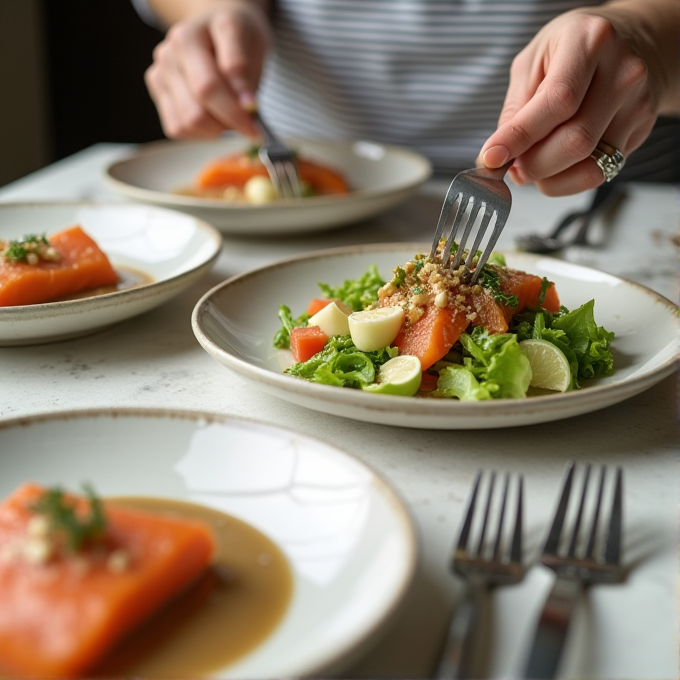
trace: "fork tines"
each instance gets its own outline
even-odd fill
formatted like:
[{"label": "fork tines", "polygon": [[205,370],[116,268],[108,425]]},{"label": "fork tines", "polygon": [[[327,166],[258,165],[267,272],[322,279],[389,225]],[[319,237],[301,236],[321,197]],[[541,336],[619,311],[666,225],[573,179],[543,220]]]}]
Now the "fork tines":
[{"label": "fork tines", "polygon": [[452,566],[457,573],[467,576],[480,570],[489,571],[490,581],[509,583],[521,578],[522,525],[523,503],[523,476],[519,476],[517,483],[515,519],[510,545],[507,550],[503,550],[504,523],[508,501],[510,482],[510,474],[505,474],[500,501],[496,508],[497,518],[495,536],[492,540],[492,547],[486,545],[486,536],[490,518],[493,513],[496,481],[496,471],[491,472],[487,487],[487,495],[474,551],[468,548],[478,496],[483,475],[480,470],[476,476],[458,541],[455,549]]},{"label": "fork tines", "polygon": [[271,180],[280,196],[287,199],[301,198],[301,189],[297,170],[295,162],[293,158],[282,158],[280,154],[277,158],[277,148],[271,145],[268,148],[261,147],[259,154],[261,160],[267,169]]},{"label": "fork tines", "polygon": [[[598,542],[600,519],[607,476],[606,466],[601,465],[598,484],[593,496],[589,489],[592,465],[587,463],[582,477],[580,498],[573,514],[571,534],[564,549],[560,550],[562,533],[567,517],[567,513],[576,467],[571,461],[568,465],[556,513],[543,550],[542,563],[558,571],[579,569],[581,578],[585,580],[616,580],[619,575],[616,567],[620,564],[622,532],[622,500],[623,472],[621,467],[616,468],[613,489],[611,496],[611,509],[603,548],[599,549]],[[581,534],[584,512],[589,495],[593,506],[590,527],[585,545]],[[598,564],[608,569],[598,569]]]},{"label": "fork tines", "polygon": [[[512,201],[510,192],[503,180],[504,175],[512,164],[511,160],[501,168],[475,168],[461,172],[452,181],[446,194],[432,243],[430,259],[435,262],[439,253],[441,265],[456,269],[461,265],[472,230],[476,226],[475,236],[472,245],[469,249],[465,265],[468,269],[472,269],[473,261],[493,220],[493,229],[478,259],[470,281],[475,282],[494,247],[508,219]],[[451,260],[451,252],[455,242],[457,249]],[[441,246],[442,239],[446,240],[445,245]]]},{"label": "fork tines", "polygon": [[272,182],[279,195],[286,199],[293,199],[300,198],[302,194],[295,157],[291,149],[284,145],[265,123],[257,110],[251,113],[262,134],[263,141],[258,153],[260,159],[265,166]]}]

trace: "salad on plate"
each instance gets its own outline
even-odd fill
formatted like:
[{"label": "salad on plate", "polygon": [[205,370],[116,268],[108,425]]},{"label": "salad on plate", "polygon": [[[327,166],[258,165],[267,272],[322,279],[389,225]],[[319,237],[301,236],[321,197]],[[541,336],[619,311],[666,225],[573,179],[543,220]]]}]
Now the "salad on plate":
[{"label": "salad on plate", "polygon": [[494,253],[473,286],[470,281],[479,252],[468,269],[464,264],[454,271],[420,253],[393,270],[390,280],[383,280],[375,264],[358,277],[336,286],[318,282],[321,296],[311,297],[308,309],[296,317],[285,304],[278,309],[281,327],[274,337],[274,347],[291,352],[292,362],[283,372],[311,382],[384,394],[476,401],[519,398],[580,389],[584,380],[612,374],[615,365],[610,346],[615,334],[596,324],[593,299],[572,310],[561,305],[555,285],[545,278],[507,267],[502,253]]}]

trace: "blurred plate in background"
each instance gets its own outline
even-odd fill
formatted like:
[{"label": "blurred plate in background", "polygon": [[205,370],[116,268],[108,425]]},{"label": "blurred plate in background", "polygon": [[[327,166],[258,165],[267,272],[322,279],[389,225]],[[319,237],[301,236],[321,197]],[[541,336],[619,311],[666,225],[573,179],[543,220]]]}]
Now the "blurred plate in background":
[{"label": "blurred plate in background", "polygon": [[204,165],[220,157],[248,148],[251,142],[241,137],[229,137],[216,140],[183,142],[167,140],[140,146],[134,155],[109,165],[104,178],[110,188],[129,199],[184,211],[206,220],[226,234],[273,234],[282,235],[325,230],[364,220],[402,202],[430,177],[432,169],[428,160],[419,154],[399,147],[387,146],[365,141],[340,142],[285,140],[301,157],[329,166],[343,174],[351,189],[348,195],[311,197],[292,202],[277,202],[261,205],[240,204],[173,193],[189,186]]}]

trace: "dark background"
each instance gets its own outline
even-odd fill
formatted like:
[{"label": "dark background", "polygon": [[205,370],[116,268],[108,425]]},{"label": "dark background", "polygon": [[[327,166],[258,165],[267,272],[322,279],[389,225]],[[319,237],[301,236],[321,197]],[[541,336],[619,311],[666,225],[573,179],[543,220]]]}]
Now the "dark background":
[{"label": "dark background", "polygon": [[50,131],[53,160],[57,160],[99,142],[128,142],[139,143],[163,138],[163,134],[154,105],[149,97],[143,80],[144,72],[151,62],[153,47],[164,37],[161,32],[145,24],[136,13],[129,0],[42,0],[48,97],[50,104]]}]

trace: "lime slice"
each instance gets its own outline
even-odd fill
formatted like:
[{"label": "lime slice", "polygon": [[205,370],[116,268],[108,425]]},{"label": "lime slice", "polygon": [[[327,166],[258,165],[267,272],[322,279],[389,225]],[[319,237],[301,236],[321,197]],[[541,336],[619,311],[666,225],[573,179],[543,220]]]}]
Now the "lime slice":
[{"label": "lime slice", "polygon": [[402,355],[391,359],[381,366],[375,382],[362,388],[366,391],[374,393],[404,396],[414,396],[420,387],[422,369],[420,361],[417,357],[409,355]]},{"label": "lime slice", "polygon": [[563,352],[555,345],[547,341],[529,339],[519,343],[520,348],[528,359],[532,370],[531,386],[560,392],[564,392],[572,389],[572,377],[569,363]]}]

